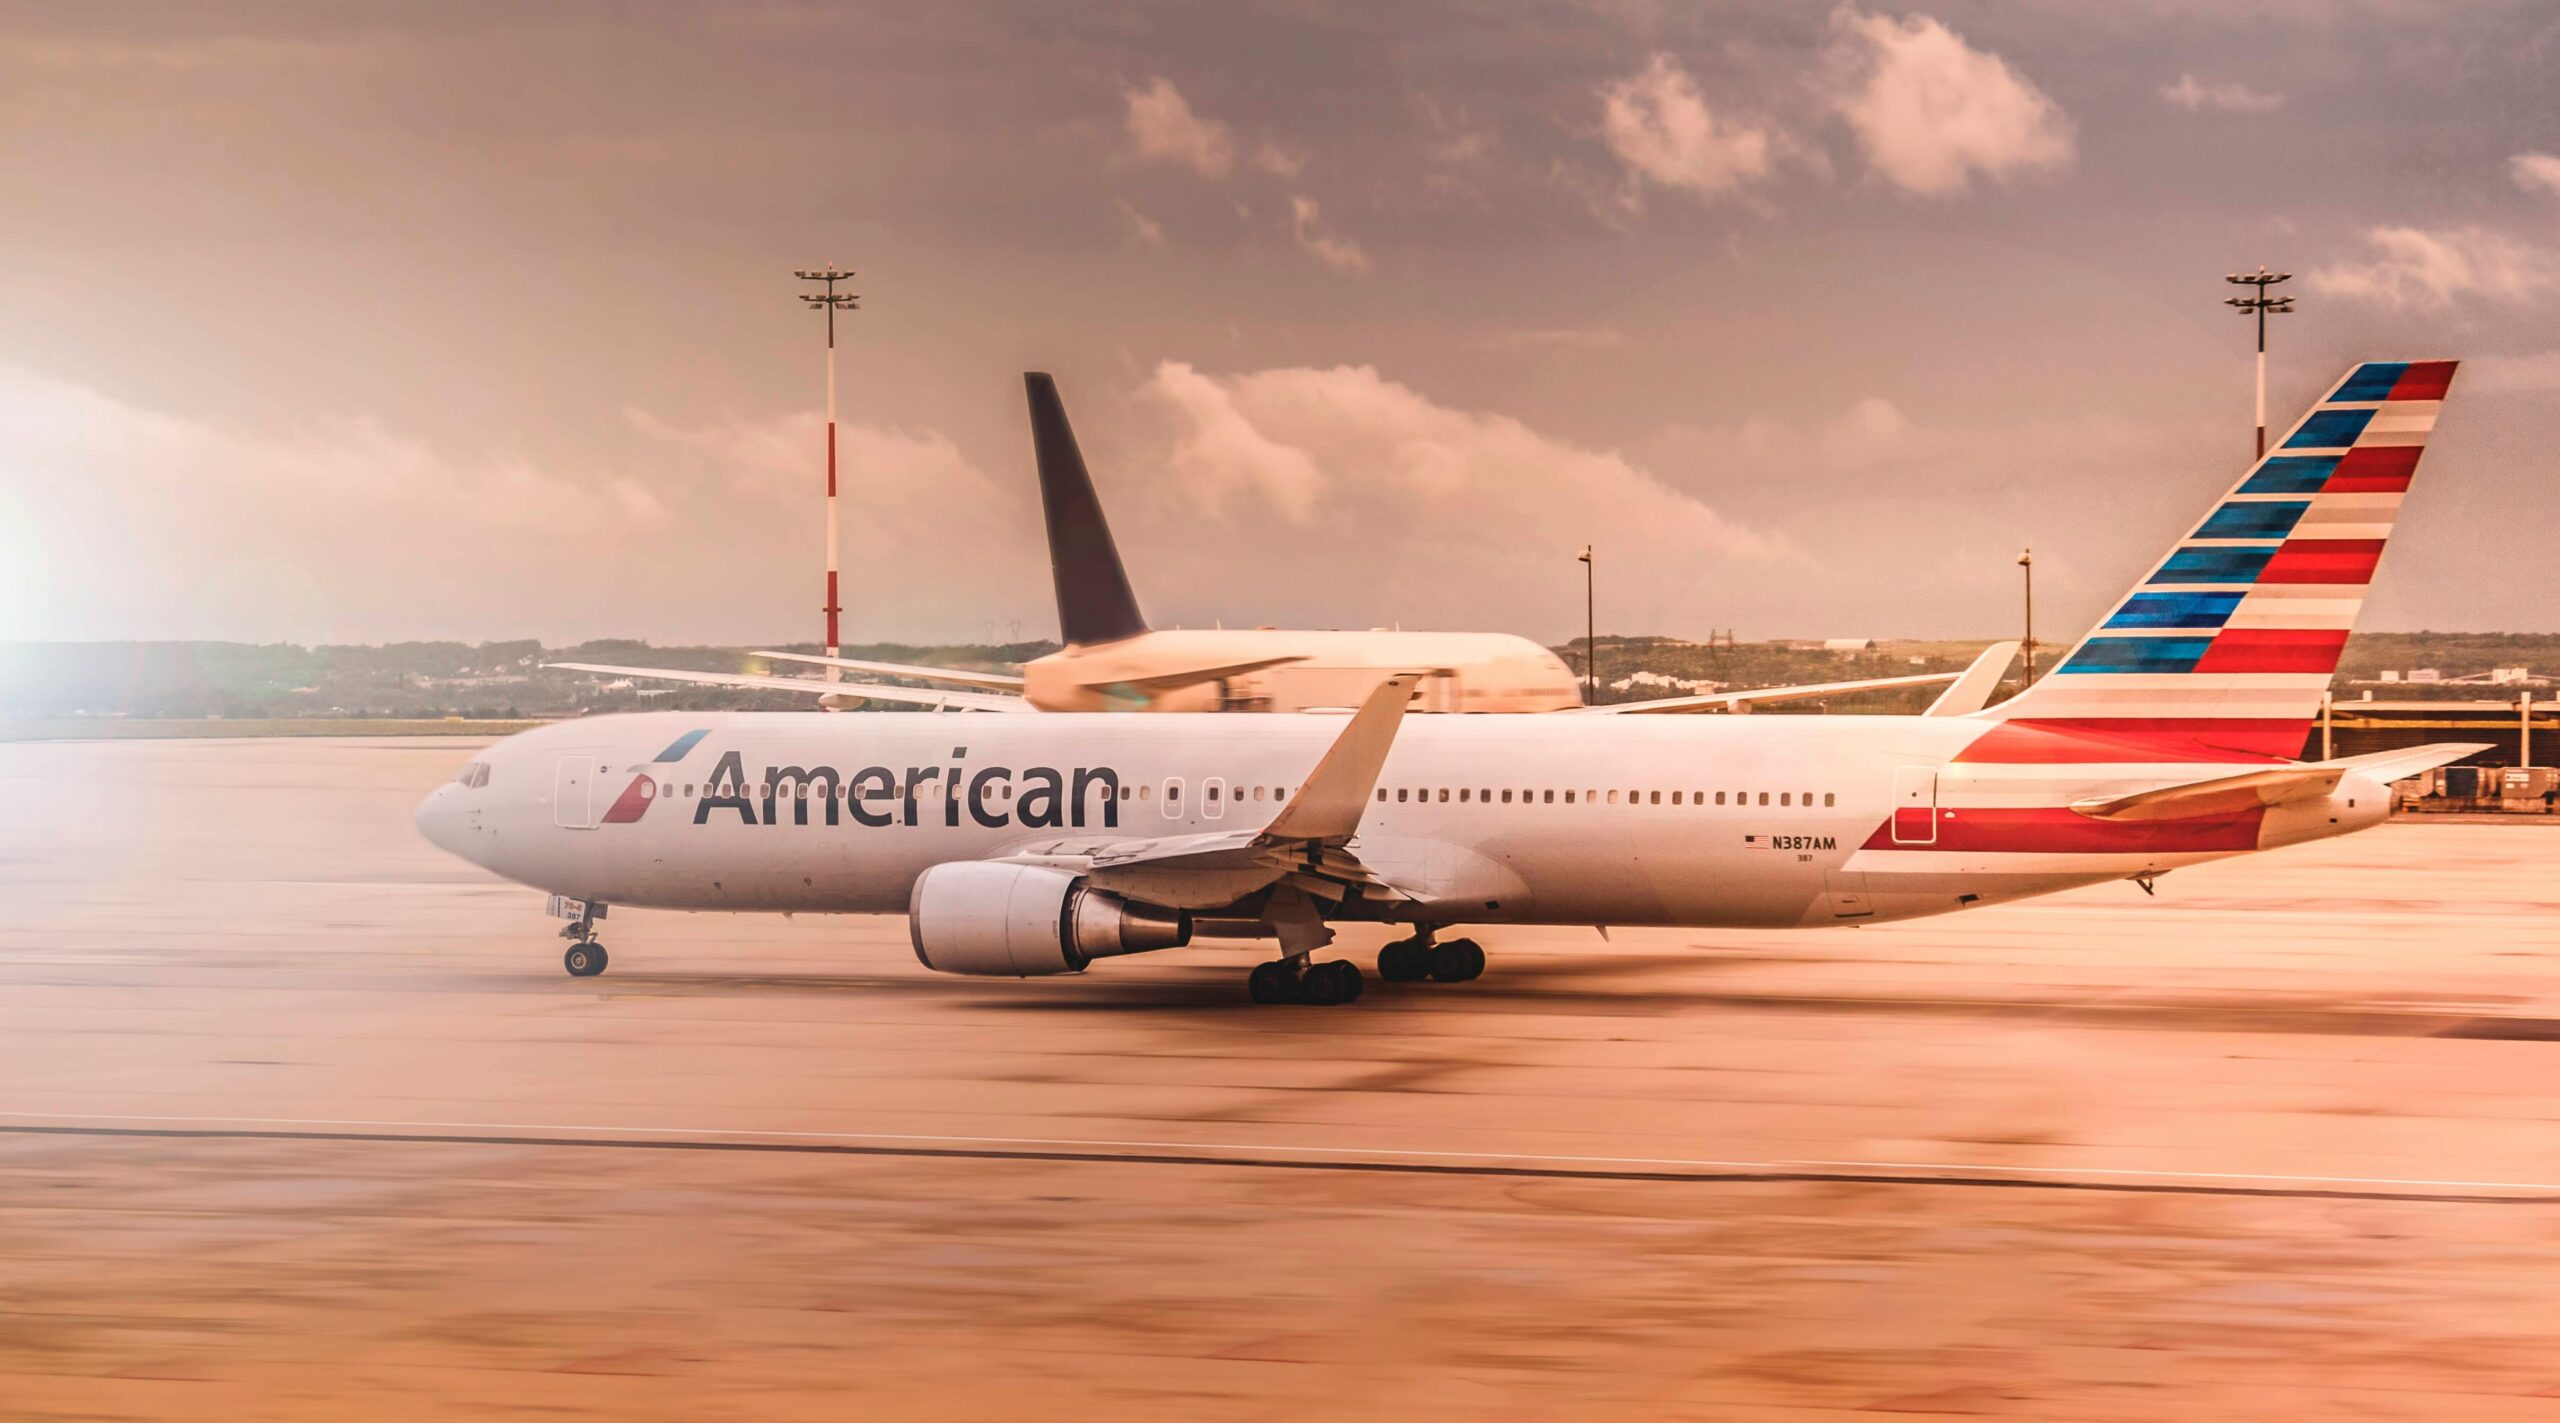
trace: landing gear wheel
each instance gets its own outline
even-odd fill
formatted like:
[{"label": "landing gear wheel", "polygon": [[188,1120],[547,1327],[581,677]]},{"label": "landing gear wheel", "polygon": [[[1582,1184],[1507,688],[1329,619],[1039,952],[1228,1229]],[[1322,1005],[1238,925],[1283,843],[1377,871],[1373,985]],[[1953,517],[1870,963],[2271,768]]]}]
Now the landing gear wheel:
[{"label": "landing gear wheel", "polygon": [[1300,980],[1304,1001],[1313,1005],[1326,1006],[1354,1001],[1360,996],[1365,985],[1363,976],[1357,966],[1347,961],[1333,961],[1310,966]]},{"label": "landing gear wheel", "polygon": [[1482,976],[1486,961],[1483,949],[1472,940],[1458,939],[1434,945],[1429,954],[1429,975],[1433,980],[1444,983],[1469,981]]},{"label": "landing gear wheel", "polygon": [[1300,1002],[1303,996],[1300,975],[1295,964],[1287,961],[1273,961],[1256,965],[1250,973],[1248,981],[1249,995],[1254,1003],[1268,1005]]},{"label": "landing gear wheel", "polygon": [[1418,939],[1407,939],[1389,943],[1381,948],[1377,957],[1377,971],[1382,980],[1393,983],[1420,981],[1429,975],[1431,946]]},{"label": "landing gear wheel", "polygon": [[608,956],[604,947],[599,942],[587,941],[572,944],[564,954],[564,966],[569,974],[576,977],[592,977],[604,972],[608,963]]}]

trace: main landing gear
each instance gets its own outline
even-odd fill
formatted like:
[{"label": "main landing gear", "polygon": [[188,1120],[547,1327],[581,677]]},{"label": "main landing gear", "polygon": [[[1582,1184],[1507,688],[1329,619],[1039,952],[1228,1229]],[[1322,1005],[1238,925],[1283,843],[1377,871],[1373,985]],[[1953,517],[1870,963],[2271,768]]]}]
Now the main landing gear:
[{"label": "main landing gear", "polygon": [[1313,964],[1292,958],[1271,961],[1256,966],[1249,975],[1248,986],[1252,1001],[1258,1004],[1303,1003],[1322,1006],[1356,1001],[1365,989],[1365,979],[1357,966],[1342,959]]},{"label": "main landing gear", "polygon": [[1483,949],[1470,938],[1435,943],[1426,930],[1410,938],[1389,943],[1380,950],[1376,964],[1381,978],[1389,982],[1416,982],[1427,978],[1439,983],[1468,982],[1481,976],[1487,962]]},{"label": "main landing gear", "polygon": [[572,977],[590,977],[602,974],[608,965],[609,959],[606,949],[595,936],[594,920],[602,915],[603,905],[588,904],[580,906],[575,919],[561,930],[561,936],[571,942],[563,957],[564,968]]}]

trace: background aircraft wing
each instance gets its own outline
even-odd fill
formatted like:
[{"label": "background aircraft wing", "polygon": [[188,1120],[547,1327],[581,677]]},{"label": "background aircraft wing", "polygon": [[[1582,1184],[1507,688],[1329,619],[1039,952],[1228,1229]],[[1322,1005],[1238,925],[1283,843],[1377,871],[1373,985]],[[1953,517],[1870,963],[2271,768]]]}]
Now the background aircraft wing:
[{"label": "background aircraft wing", "polygon": [[1035,710],[1027,701],[1013,696],[847,682],[827,682],[812,678],[651,668],[575,662],[544,663],[554,669],[745,689],[796,692],[853,706],[864,700],[892,701],[956,710],[1014,713],[1029,713]]},{"label": "background aircraft wing", "polygon": [[881,675],[940,682],[998,692],[1020,692],[1024,685],[1023,677],[1016,675],[880,662],[773,651],[756,651],[750,655],[773,660],[832,667]]},{"label": "background aircraft wing", "polygon": [[1562,714],[1679,714],[1731,710],[1746,704],[1820,698],[1874,690],[1954,682],[1968,674],[1958,672],[1938,672],[1915,675],[1735,691],[1566,709]]},{"label": "background aircraft wing", "polygon": [[1219,679],[1241,675],[1279,665],[1303,660],[1303,654],[1292,654],[1223,664],[1211,664],[1169,670],[1142,677],[1099,677],[1080,681],[1078,685],[1091,688],[1104,689],[1123,686],[1150,694],[1161,694]]}]

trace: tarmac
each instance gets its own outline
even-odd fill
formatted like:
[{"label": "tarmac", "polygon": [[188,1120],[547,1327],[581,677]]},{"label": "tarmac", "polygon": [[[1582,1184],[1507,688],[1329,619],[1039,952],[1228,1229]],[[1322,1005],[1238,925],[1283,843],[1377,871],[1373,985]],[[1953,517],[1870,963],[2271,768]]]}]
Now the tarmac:
[{"label": "tarmac", "polygon": [[539,896],[440,855],[412,832],[409,810],[472,749],[448,738],[0,744],[0,1418],[1821,1419],[1921,1414],[2049,1420],[2560,1417],[2560,836],[2551,824],[2415,823],[2166,876],[1918,923],[1800,932],[1494,930],[1478,983],[1383,985],[1343,1008],[1250,1006],[1245,945],[1107,961],[1081,977],[1010,984],[938,978],[915,963],[901,920],[615,914],[605,977],[569,979]]}]

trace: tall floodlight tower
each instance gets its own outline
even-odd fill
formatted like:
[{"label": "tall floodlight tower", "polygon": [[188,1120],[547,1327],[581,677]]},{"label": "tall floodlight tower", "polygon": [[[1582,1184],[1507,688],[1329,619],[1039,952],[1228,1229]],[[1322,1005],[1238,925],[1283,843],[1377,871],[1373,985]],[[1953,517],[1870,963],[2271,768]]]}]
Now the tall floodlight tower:
[{"label": "tall floodlight tower", "polygon": [[[858,294],[836,291],[837,282],[850,280],[856,273],[840,270],[831,262],[822,270],[797,270],[794,275],[806,282],[824,283],[823,293],[802,292],[799,298],[812,308],[824,310],[826,321],[825,524],[824,654],[829,657],[840,657],[839,538],[837,514],[837,461],[835,373],[835,330],[837,310],[858,310]],[[825,672],[829,681],[841,680],[842,669],[830,667]]]},{"label": "tall floodlight tower", "polygon": [[2226,297],[2226,304],[2256,317],[2256,457],[2263,458],[2266,448],[2266,317],[2270,314],[2286,314],[2292,310],[2293,297],[2272,297],[2267,294],[2270,287],[2289,279],[2291,273],[2271,273],[2263,264],[2255,273],[2227,275],[2226,282],[2251,288],[2251,295]]},{"label": "tall floodlight tower", "polygon": [[1586,705],[1597,705],[1596,649],[1595,576],[1596,569],[1593,545],[1584,545],[1578,556],[1586,571]]}]

